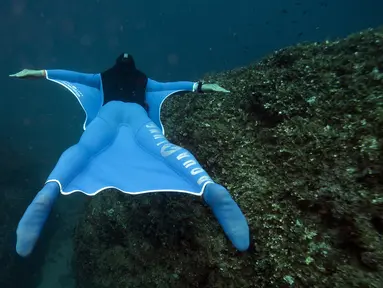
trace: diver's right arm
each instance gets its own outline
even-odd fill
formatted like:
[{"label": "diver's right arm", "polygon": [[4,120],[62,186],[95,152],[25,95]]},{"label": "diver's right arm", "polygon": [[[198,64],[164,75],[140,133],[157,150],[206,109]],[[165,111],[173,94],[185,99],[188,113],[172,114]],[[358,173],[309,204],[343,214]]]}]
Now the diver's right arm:
[{"label": "diver's right arm", "polygon": [[59,80],[66,81],[74,83],[78,83],[99,89],[101,86],[101,79],[100,74],[79,73],[74,71],[64,70],[37,70],[25,69],[17,73],[9,75],[10,77],[31,79],[36,78],[45,78],[51,80]]}]

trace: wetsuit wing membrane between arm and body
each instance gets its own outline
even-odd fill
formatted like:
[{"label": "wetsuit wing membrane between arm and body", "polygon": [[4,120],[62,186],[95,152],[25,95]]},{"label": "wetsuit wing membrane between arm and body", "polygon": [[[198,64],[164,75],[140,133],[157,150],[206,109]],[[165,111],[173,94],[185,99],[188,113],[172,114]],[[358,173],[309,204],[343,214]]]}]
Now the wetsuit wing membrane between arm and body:
[{"label": "wetsuit wing membrane between arm and body", "polygon": [[165,131],[161,121],[161,111],[162,105],[166,98],[174,94],[190,92],[195,92],[197,85],[195,82],[186,81],[166,82],[159,82],[148,78],[146,89],[146,101],[149,107],[148,113],[150,118],[157,126],[161,128],[163,136],[165,135]]},{"label": "wetsuit wing membrane between arm and body", "polygon": [[85,112],[85,119],[83,127],[84,131],[87,125],[96,117],[103,104],[104,100],[101,78],[100,74],[95,74],[81,73],[72,71],[64,70],[45,70],[45,74],[47,79],[60,85],[64,87],[72,93],[77,99],[81,106]]}]

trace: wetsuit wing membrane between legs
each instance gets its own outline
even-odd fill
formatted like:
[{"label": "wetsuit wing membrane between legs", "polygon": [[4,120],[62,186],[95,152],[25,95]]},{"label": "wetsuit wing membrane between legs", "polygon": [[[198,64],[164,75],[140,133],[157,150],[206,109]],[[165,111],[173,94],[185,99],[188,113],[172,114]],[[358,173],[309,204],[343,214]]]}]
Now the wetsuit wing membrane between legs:
[{"label": "wetsuit wing membrane between legs", "polygon": [[158,82],[149,78],[147,83],[146,94],[146,101],[149,107],[148,113],[150,118],[157,126],[161,128],[162,133],[165,134],[164,127],[161,121],[161,112],[162,106],[167,97],[175,94],[188,92],[192,92],[195,84],[194,82],[185,81],[169,82]]},{"label": "wetsuit wing membrane between legs", "polygon": [[125,193],[135,194],[166,191],[183,192],[198,195],[202,194],[204,185],[213,181],[200,166],[193,156],[184,149],[168,142],[159,129],[148,117],[145,110],[137,104],[117,102],[109,102],[101,110],[99,114],[92,122],[82,136],[78,144],[70,148],[64,153],[48,178],[48,182],[56,182],[60,185],[61,193],[68,194],[79,191],[89,195],[94,195],[108,188],[115,188]]}]

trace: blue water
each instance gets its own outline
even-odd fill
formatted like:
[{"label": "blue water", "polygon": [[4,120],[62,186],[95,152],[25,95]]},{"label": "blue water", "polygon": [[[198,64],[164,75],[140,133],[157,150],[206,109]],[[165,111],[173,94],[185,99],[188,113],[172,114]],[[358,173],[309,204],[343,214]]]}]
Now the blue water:
[{"label": "blue water", "polygon": [[67,92],[45,81],[19,81],[7,78],[8,74],[24,68],[59,68],[90,72],[98,72],[108,67],[119,53],[125,51],[134,55],[138,66],[150,77],[160,81],[179,80],[196,80],[205,73],[224,70],[246,65],[261,58],[274,50],[303,41],[317,41],[342,37],[365,28],[383,25],[383,0],[335,0],[329,1],[277,0],[259,1],[251,0],[227,1],[221,0],[165,1],[143,0],[80,0],[53,1],[43,0],[1,0],[0,5],[0,30],[1,48],[0,83],[2,87],[0,111],[0,173],[0,267],[11,267],[0,269],[0,288],[35,287],[75,287],[70,272],[71,232],[84,199],[80,197],[61,199],[47,225],[43,239],[30,259],[20,259],[14,255],[15,231],[17,223],[25,208],[39,189],[62,151],[76,142],[81,133],[83,113],[73,97]]}]

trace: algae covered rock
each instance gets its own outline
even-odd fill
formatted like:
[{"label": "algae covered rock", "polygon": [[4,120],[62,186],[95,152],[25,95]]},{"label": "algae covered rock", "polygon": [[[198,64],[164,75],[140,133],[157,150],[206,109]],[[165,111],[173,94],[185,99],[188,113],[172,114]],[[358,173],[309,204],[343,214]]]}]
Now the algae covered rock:
[{"label": "algae covered rock", "polygon": [[190,150],[215,180],[228,188],[248,219],[252,235],[252,247],[247,253],[238,253],[225,237],[216,221],[200,199],[188,195],[156,194],[132,197],[115,192],[104,193],[93,198],[83,219],[76,228],[76,263],[79,287],[349,287],[381,287],[383,280],[383,76],[383,29],[370,29],[338,41],[302,44],[277,51],[258,63],[239,69],[205,77],[205,81],[217,82],[230,90],[230,94],[172,96],[165,104],[163,116],[169,140]]}]

